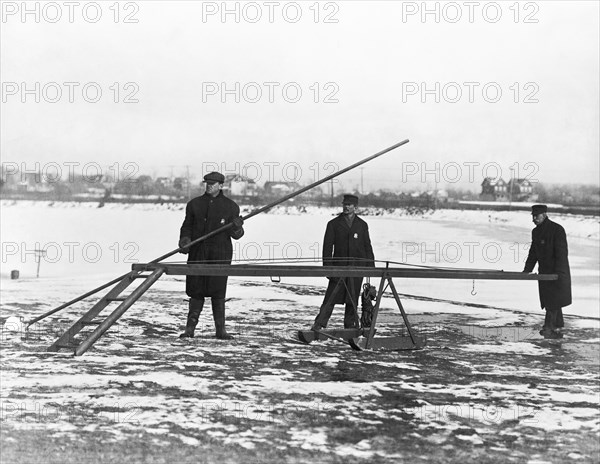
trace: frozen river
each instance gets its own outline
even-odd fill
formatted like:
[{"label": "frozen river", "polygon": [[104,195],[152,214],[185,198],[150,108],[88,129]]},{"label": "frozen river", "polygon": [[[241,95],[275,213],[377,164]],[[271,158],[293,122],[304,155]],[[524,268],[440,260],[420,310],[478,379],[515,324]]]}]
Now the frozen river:
[{"label": "frozen river", "polygon": [[[18,269],[21,279],[34,279],[38,271],[35,249],[47,251],[39,260],[39,277],[36,286],[42,299],[44,290],[56,292],[58,286],[68,292],[82,293],[127,271],[133,262],[147,262],[177,247],[179,231],[184,215],[184,205],[109,204],[101,209],[94,203],[4,202],[2,206],[2,257],[1,270],[3,293],[17,291],[23,282],[9,280],[10,272]],[[521,271],[527,255],[532,224],[527,213],[497,213],[485,211],[441,212],[417,217],[390,214],[386,216],[363,216],[368,222],[376,260],[422,266]],[[282,258],[307,260],[320,259],[322,241],[326,223],[338,210],[329,208],[313,209],[300,215],[295,207],[283,207],[250,219],[245,226],[246,235],[234,245],[234,260],[270,260]],[[500,281],[462,281],[407,279],[398,284],[399,291],[410,294],[488,305],[527,312],[539,312],[536,282]],[[598,318],[600,305],[598,220],[593,218],[558,216],[555,220],[564,226],[568,234],[574,301],[564,313]],[[324,279],[284,279],[284,283],[326,286]],[[185,260],[185,255],[176,255],[168,261]]]}]

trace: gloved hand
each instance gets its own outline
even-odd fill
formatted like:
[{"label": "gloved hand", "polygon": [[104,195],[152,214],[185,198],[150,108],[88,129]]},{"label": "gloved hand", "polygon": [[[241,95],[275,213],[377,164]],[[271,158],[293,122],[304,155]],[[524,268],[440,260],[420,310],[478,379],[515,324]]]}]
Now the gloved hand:
[{"label": "gloved hand", "polygon": [[[178,244],[179,248],[185,247],[187,245],[192,242],[191,238],[187,237],[181,237]],[[188,254],[189,252],[189,248],[187,248],[185,249],[180,251],[180,253],[184,254]]]},{"label": "gloved hand", "polygon": [[241,216],[240,216],[238,217],[237,217],[232,220],[233,228],[234,230],[238,230],[242,229],[244,222]]}]

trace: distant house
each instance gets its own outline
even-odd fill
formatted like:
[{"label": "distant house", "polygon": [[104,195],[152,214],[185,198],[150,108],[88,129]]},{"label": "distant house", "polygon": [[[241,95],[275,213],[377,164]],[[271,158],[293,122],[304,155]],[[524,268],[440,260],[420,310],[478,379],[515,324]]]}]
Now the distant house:
[{"label": "distant house", "polygon": [[16,185],[16,191],[23,193],[27,192],[28,193],[32,192],[39,193],[48,193],[53,191],[55,183],[48,183],[44,176],[40,175],[39,173],[23,172],[20,177],[20,181]]},{"label": "distant house", "polygon": [[257,188],[256,184],[254,180],[238,174],[230,174],[230,175],[225,176],[224,190],[225,188],[231,196],[237,196],[250,197],[257,196]]},{"label": "distant house", "polygon": [[482,190],[480,195],[480,199],[484,201],[507,201],[509,198],[508,190],[507,188],[508,184],[501,178],[492,178],[486,177],[481,184]]},{"label": "distant house", "polygon": [[447,203],[449,198],[449,195],[447,191],[443,190],[432,190],[434,191],[429,191],[427,192],[427,196],[432,199],[436,202],[441,203]]},{"label": "distant house", "polygon": [[165,189],[171,189],[173,186],[173,181],[171,178],[167,177],[158,177],[155,181],[156,184],[161,187]]},{"label": "distant house", "polygon": [[173,188],[179,191],[181,191],[185,192],[188,188],[190,184],[189,185],[189,180],[185,177],[176,177],[173,181]]},{"label": "distant house", "polygon": [[267,195],[283,195],[291,193],[299,189],[299,184],[295,182],[273,181],[267,181],[264,185],[264,190]]},{"label": "distant house", "polygon": [[538,196],[533,194],[533,186],[531,182],[527,179],[520,179],[511,179],[507,184],[507,190],[509,198],[513,201],[536,201]]}]

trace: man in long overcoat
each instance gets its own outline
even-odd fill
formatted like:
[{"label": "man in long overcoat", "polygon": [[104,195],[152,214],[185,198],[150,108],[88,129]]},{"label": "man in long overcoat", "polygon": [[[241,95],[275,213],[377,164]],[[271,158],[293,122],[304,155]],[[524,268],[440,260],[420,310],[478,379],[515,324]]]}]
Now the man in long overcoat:
[{"label": "man in long overcoat", "polygon": [[[206,193],[189,201],[186,207],[186,215],[180,230],[179,248],[184,248],[181,252],[188,253],[187,245],[193,241],[229,223],[235,224],[230,229],[223,231],[189,247],[188,263],[197,263],[201,262],[217,264],[230,264],[233,255],[232,238],[236,240],[244,236],[243,221],[239,214],[240,210],[238,205],[232,200],[224,196],[222,188],[225,179],[221,173],[212,172],[204,176],[206,187]],[[180,337],[193,337],[196,326],[206,298],[210,296],[216,332],[216,337],[220,339],[229,339],[234,338],[225,331],[225,301],[228,276],[199,276],[187,275],[186,280],[186,293],[190,297],[187,321],[185,332]]]},{"label": "man in long overcoat", "polygon": [[546,310],[546,315],[544,324],[540,334],[547,338],[558,338],[562,335],[556,329],[564,327],[562,308],[572,304],[570,268],[568,258],[568,248],[565,230],[562,226],[552,221],[547,217],[547,205],[533,205],[532,210],[533,221],[536,226],[532,231],[532,242],[523,272],[531,273],[538,262],[538,274],[558,274],[558,280],[552,281],[538,281],[540,303],[542,308]]},{"label": "man in long overcoat", "polygon": [[[342,213],[332,220],[328,222],[324,238],[322,255],[324,266],[363,266],[374,267],[374,255],[370,239],[368,226],[366,222],[355,214],[358,203],[358,197],[354,195],[344,195],[342,204],[343,208]],[[361,290],[362,278],[358,278],[329,278],[329,284],[319,313],[315,320],[312,329],[319,330],[327,326],[335,304],[345,304],[344,328],[358,328],[357,305]]]}]

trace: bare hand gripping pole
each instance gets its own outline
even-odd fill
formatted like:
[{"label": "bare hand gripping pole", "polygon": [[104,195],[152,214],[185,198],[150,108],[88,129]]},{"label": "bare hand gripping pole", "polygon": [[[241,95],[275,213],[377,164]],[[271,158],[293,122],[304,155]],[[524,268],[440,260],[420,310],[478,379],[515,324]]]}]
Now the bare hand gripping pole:
[{"label": "bare hand gripping pole", "polygon": [[[332,179],[395,149],[410,142],[406,139],[349,166],[309,185],[287,195],[265,206],[258,208],[241,218],[245,221],[286,201],[291,199]],[[104,289],[121,281],[132,272],[140,273],[137,271],[130,271],[102,285],[46,313],[31,320],[27,325],[27,327],[51,315]],[[231,228],[234,223],[229,223],[207,234],[196,239],[185,246],[176,249],[149,262],[148,264],[157,263],[194,245],[206,239]]]}]

